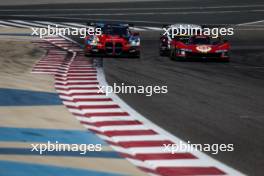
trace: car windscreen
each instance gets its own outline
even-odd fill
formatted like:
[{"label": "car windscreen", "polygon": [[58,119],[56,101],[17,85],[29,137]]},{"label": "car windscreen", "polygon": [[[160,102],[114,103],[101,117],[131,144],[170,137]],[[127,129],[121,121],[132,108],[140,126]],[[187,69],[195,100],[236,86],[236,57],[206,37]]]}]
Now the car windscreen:
[{"label": "car windscreen", "polygon": [[212,38],[208,36],[193,36],[195,37],[191,37],[189,41],[189,44],[204,45],[213,45],[218,44],[222,41],[218,38]]},{"label": "car windscreen", "polygon": [[173,40],[176,40],[186,44],[189,42],[190,36],[177,36],[173,38],[175,39]]},{"label": "car windscreen", "polygon": [[210,39],[209,37],[193,37],[191,38],[189,43],[192,44],[211,44]]},{"label": "car windscreen", "polygon": [[104,34],[113,35],[127,36],[129,34],[128,29],[129,28],[123,27],[116,27],[110,26],[112,27],[105,27],[102,29]]}]

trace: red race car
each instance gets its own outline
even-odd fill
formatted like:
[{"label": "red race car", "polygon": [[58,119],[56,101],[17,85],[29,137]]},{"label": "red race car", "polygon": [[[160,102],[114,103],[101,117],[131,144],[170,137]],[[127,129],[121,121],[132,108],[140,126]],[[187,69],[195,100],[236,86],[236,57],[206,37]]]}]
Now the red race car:
[{"label": "red race car", "polygon": [[194,35],[196,36],[192,36],[187,40],[173,40],[171,43],[170,58],[173,59],[179,60],[194,59],[200,59],[213,60],[227,62],[229,61],[229,55],[230,45],[227,41],[220,38],[213,38],[209,36],[201,35]]},{"label": "red race car", "polygon": [[130,31],[128,24],[110,24],[96,23],[93,27],[100,28],[101,28],[102,33],[98,36],[99,35],[86,36],[85,40],[84,41],[84,51],[86,56],[110,56],[114,57],[123,56],[134,57],[139,58],[140,56],[140,40],[139,33]]},{"label": "red race car", "polygon": [[182,29],[187,30],[188,28],[195,29],[201,29],[202,31],[202,26],[193,24],[175,23],[177,24],[169,25],[165,25],[163,26],[164,32],[165,30],[169,32],[167,33],[162,33],[160,38],[159,41],[159,50],[160,56],[169,56],[171,48],[171,43],[174,41],[180,41],[184,42],[190,38],[190,35],[177,35],[175,36],[172,34],[173,32],[174,31]]}]

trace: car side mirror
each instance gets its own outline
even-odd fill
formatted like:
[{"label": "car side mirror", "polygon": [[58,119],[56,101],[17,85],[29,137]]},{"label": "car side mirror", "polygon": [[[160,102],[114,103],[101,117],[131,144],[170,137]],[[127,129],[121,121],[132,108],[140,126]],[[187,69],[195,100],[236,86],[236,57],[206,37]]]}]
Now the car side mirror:
[{"label": "car side mirror", "polygon": [[134,24],[129,23],[128,26],[130,27],[134,27]]},{"label": "car side mirror", "polygon": [[133,32],[134,37],[135,36],[139,36],[139,32]]}]

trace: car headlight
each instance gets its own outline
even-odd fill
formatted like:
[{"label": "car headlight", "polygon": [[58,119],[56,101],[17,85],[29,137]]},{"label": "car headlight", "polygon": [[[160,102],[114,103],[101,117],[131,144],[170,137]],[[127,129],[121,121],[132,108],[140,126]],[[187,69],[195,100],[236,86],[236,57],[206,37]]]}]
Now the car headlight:
[{"label": "car headlight", "polygon": [[192,50],[191,49],[177,48],[178,51],[181,52],[183,51],[183,53],[188,52],[192,52]]},{"label": "car headlight", "polygon": [[180,55],[184,55],[182,56],[186,55],[186,52],[190,52],[193,50],[181,48],[176,48],[176,52]]},{"label": "car headlight", "polygon": [[97,45],[99,42],[99,38],[95,36],[94,36],[92,40],[88,40],[88,44],[93,45]]},{"label": "car headlight", "polygon": [[219,53],[225,53],[229,51],[227,50],[217,50],[214,52]]},{"label": "car headlight", "polygon": [[186,52],[184,50],[180,50],[180,54],[183,55],[185,55]]},{"label": "car headlight", "polygon": [[140,46],[140,39],[139,38],[137,39],[130,40],[130,45],[133,46]]},{"label": "car headlight", "polygon": [[192,52],[192,50],[190,49],[182,49],[183,51],[188,52]]}]

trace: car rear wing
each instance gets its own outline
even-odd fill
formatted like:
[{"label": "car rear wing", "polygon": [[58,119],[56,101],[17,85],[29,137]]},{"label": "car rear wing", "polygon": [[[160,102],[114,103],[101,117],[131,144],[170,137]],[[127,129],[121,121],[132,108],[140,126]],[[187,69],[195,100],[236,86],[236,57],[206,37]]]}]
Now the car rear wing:
[{"label": "car rear wing", "polygon": [[103,27],[107,26],[112,27],[110,26],[115,26],[130,27],[134,27],[134,25],[129,23],[118,23],[114,22],[116,23],[112,22],[87,22],[87,26],[99,27]]}]

